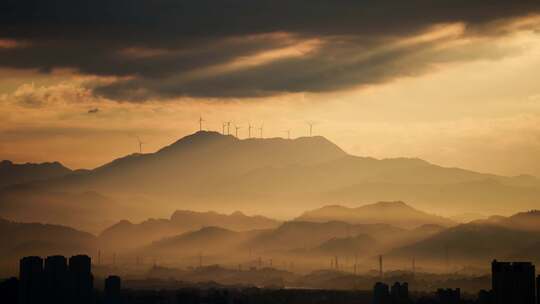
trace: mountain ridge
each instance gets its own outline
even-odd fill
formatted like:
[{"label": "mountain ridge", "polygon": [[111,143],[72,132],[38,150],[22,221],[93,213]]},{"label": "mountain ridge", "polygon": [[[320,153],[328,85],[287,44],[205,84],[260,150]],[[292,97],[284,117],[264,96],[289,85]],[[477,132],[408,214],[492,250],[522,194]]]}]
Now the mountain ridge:
[{"label": "mountain ridge", "polygon": [[[130,208],[125,208],[120,218],[132,218],[137,214],[150,213],[159,217],[178,209],[213,210],[224,212],[243,210],[249,213],[261,213],[281,218],[288,218],[305,210],[337,202],[347,205],[357,205],[362,202],[383,201],[411,201],[414,207],[437,213],[448,212],[453,213],[474,212],[489,204],[493,212],[506,214],[533,207],[540,196],[540,182],[529,176],[508,177],[479,173],[463,169],[441,167],[417,158],[380,159],[350,155],[329,140],[321,136],[292,139],[274,138],[263,138],[239,139],[231,135],[223,135],[216,132],[201,131],[181,138],[154,153],[141,154],[137,153],[116,159],[95,169],[40,181],[31,182],[33,186],[47,191],[81,193],[92,191],[108,197],[117,204],[130,207],[133,196],[145,202]],[[67,205],[69,198],[67,194],[63,199]]]},{"label": "mountain ridge", "polygon": [[74,172],[74,171],[66,167],[59,162],[25,163],[17,164],[8,160],[2,160],[0,163],[0,188],[12,185],[48,179],[65,176]]},{"label": "mountain ridge", "polygon": [[330,220],[347,222],[353,224],[391,224],[399,227],[410,228],[419,227],[430,224],[433,225],[452,226],[456,223],[449,219],[421,211],[410,206],[401,201],[383,201],[375,203],[363,205],[358,207],[347,207],[339,205],[328,205],[317,209],[306,211],[295,220],[313,221],[318,222],[332,221]]}]

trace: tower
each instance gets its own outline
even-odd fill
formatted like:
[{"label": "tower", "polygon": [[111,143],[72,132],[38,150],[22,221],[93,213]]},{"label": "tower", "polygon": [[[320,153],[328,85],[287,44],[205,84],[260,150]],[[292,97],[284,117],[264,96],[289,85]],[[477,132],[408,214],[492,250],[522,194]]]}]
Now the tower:
[{"label": "tower", "polygon": [[21,259],[19,265],[19,303],[26,304],[41,303],[43,295],[43,260],[41,257],[33,256],[29,256]]},{"label": "tower", "polygon": [[108,304],[113,304],[120,303],[121,301],[121,278],[117,276],[110,276],[105,279],[104,288],[105,303]]},{"label": "tower", "polygon": [[535,302],[535,267],[532,263],[526,262],[499,262],[495,259],[492,263],[492,280],[493,302],[495,304],[511,303],[532,304]]},{"label": "tower", "polygon": [[71,283],[72,284],[71,301],[75,303],[89,303],[92,301],[93,289],[93,277],[91,271],[91,258],[86,255],[78,255],[70,257],[69,262],[69,268]]},{"label": "tower", "polygon": [[373,304],[386,304],[390,302],[390,296],[389,289],[388,285],[381,282],[378,282],[374,285],[373,290]]},{"label": "tower", "polygon": [[50,256],[45,259],[44,274],[46,291],[45,289],[46,300],[50,303],[67,303],[66,291],[68,287],[69,280],[68,273],[67,260],[64,256],[56,255],[54,256]]}]

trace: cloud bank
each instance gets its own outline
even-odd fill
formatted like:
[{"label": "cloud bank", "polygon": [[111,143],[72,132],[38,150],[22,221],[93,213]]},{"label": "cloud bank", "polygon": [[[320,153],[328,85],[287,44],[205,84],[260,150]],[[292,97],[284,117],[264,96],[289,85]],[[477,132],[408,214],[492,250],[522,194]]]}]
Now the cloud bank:
[{"label": "cloud bank", "polygon": [[466,39],[492,37],[512,31],[511,21],[540,13],[540,2],[533,0],[497,0],[481,1],[459,0],[382,0],[128,0],[92,0],[71,1],[7,0],[0,4],[0,61],[0,68],[37,69],[44,73],[60,68],[76,69],[81,74],[118,77],[116,81],[92,87],[93,94],[116,100],[138,101],[183,97],[254,97],[296,92],[327,92],[390,81],[400,77],[425,73],[438,63],[476,59],[482,52],[464,51]]}]

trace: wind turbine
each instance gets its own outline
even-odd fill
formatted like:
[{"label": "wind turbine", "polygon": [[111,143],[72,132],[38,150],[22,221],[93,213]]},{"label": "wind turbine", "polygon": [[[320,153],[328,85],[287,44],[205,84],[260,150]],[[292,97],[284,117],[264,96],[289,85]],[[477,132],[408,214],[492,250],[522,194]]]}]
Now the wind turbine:
[{"label": "wind turbine", "polygon": [[307,123],[309,127],[309,136],[312,137],[313,126],[314,124],[313,122],[309,122]]},{"label": "wind turbine", "polygon": [[202,131],[202,123],[206,121],[202,118],[202,115],[199,119],[200,131]]},{"label": "wind turbine", "polygon": [[248,124],[248,138],[251,138],[251,131],[253,127],[251,124]]},{"label": "wind turbine", "polygon": [[225,135],[225,129],[227,125],[227,122],[223,122],[222,125],[222,134]]},{"label": "wind turbine", "polygon": [[136,137],[139,145],[139,153],[142,154],[142,147],[145,143],[146,142],[142,142],[138,136]]},{"label": "wind turbine", "polygon": [[227,135],[230,135],[230,129],[231,121],[227,121],[229,122],[226,122],[227,128]]},{"label": "wind turbine", "polygon": [[263,138],[263,132],[264,124],[263,122],[259,128],[258,128],[260,132],[260,138]]},{"label": "wind turbine", "polygon": [[241,127],[236,125],[235,126],[235,135],[238,139],[238,130],[242,128]]},{"label": "wind turbine", "polygon": [[290,129],[283,131],[287,133],[287,139],[290,139],[290,134],[291,130]]}]

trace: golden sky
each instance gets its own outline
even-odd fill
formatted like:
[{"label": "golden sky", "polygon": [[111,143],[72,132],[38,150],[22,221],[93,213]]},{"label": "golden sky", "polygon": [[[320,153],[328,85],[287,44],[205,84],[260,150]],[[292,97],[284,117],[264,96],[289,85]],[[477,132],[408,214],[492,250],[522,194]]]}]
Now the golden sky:
[{"label": "golden sky", "polygon": [[[285,130],[291,129],[291,137],[307,136],[309,122],[314,122],[314,134],[325,136],[351,154],[380,158],[399,157],[418,157],[440,165],[507,175],[529,174],[540,175],[540,46],[539,17],[517,18],[504,26],[506,33],[487,35],[464,34],[466,27],[462,22],[441,24],[368,49],[347,49],[344,66],[364,60],[374,60],[372,56],[413,46],[418,48],[399,63],[400,74],[371,82],[358,81],[358,85],[321,90],[297,90],[257,96],[188,96],[147,97],[143,102],[94,94],[94,89],[100,85],[130,80],[130,76],[107,76],[84,73],[77,69],[58,67],[46,72],[35,68],[0,67],[0,158],[21,162],[59,161],[72,168],[93,168],[119,157],[138,151],[137,136],[144,141],[143,152],[153,152],[185,135],[197,131],[199,115],[205,119],[204,129],[221,131],[222,122],[227,121],[242,127],[239,138],[247,138],[247,125],[264,125],[264,137],[286,137]],[[209,65],[167,78],[166,82],[192,83],[195,79],[253,69],[279,61],[304,59],[337,41],[312,37],[298,37],[284,32],[243,38],[245,39],[278,41],[274,47],[214,65]],[[166,56],[168,50],[136,48],[122,49],[123,56],[136,58]],[[0,48],[9,49],[25,47],[12,40],[0,38]],[[408,70],[404,67],[422,62],[430,57],[429,64]],[[359,80],[365,75],[354,75],[354,71],[347,71]],[[430,44],[429,51],[419,48],[425,44]]]}]

